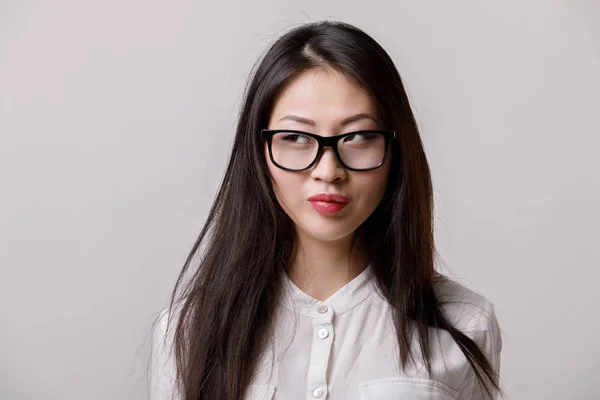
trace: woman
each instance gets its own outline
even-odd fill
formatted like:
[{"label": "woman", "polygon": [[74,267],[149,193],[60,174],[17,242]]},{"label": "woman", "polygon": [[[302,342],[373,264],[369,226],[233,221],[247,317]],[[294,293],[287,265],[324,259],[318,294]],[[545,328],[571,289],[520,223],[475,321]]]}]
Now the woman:
[{"label": "woman", "polygon": [[[501,335],[492,302],[434,271],[433,203],[430,172],[417,127],[400,77],[389,55],[366,33],[348,24],[330,21],[306,24],[288,32],[273,44],[254,71],[246,92],[226,173],[205,225],[186,262],[174,290],[169,309],[162,312],[155,328],[151,375],[151,399],[404,399],[490,399],[501,393],[499,382]],[[198,268],[188,271],[192,258],[203,247]]]}]

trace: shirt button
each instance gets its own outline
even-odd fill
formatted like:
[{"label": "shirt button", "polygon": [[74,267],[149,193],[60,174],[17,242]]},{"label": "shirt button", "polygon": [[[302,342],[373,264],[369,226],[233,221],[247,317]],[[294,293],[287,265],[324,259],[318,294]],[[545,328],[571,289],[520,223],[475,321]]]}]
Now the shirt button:
[{"label": "shirt button", "polygon": [[327,329],[323,328],[318,331],[318,337],[322,339],[323,339],[327,338],[329,334]]},{"label": "shirt button", "polygon": [[319,306],[317,309],[318,313],[323,314],[327,312],[328,308],[327,306]]},{"label": "shirt button", "polygon": [[324,390],[322,388],[318,388],[313,391],[313,396],[317,398],[319,398],[324,394]]}]

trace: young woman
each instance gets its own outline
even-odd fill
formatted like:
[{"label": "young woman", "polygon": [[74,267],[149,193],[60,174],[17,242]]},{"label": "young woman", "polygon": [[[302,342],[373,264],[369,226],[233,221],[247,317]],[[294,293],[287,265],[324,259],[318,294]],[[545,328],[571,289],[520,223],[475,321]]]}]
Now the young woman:
[{"label": "young woman", "polygon": [[[400,76],[388,54],[369,35],[347,23],[324,21],[296,27],[276,41],[263,57],[249,82],[239,118],[233,149],[223,181],[205,225],[191,251],[173,291],[169,309],[162,312],[155,326],[150,375],[150,396],[152,400],[243,399],[324,399],[363,400],[406,399],[433,400],[497,398],[502,392],[499,386],[501,334],[492,302],[435,271],[431,174],[418,130]],[[192,258],[202,248],[197,267],[190,270]]]}]

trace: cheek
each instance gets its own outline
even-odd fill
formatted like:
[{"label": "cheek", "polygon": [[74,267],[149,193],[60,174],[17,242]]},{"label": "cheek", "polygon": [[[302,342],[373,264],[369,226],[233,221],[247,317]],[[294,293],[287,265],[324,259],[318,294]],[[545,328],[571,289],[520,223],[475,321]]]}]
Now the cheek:
[{"label": "cheek", "polygon": [[280,169],[275,166],[268,160],[268,166],[272,179],[271,183],[278,201],[280,205],[288,215],[292,216],[294,208],[298,206],[301,201],[302,197],[301,189],[303,185],[302,184],[301,174],[294,173],[285,171]]},{"label": "cheek", "polygon": [[270,158],[268,148],[266,142],[265,144],[264,151],[265,161],[267,165],[269,172],[271,176],[271,182],[272,186],[278,197],[279,197],[280,185],[281,182],[285,182],[284,177],[281,176],[283,171],[276,167],[272,162]]},{"label": "cheek", "polygon": [[371,212],[373,211],[382,199],[387,188],[389,169],[388,165],[383,167],[369,174],[360,175],[355,178],[357,192],[361,194],[362,203],[362,207]]},{"label": "cheek", "polygon": [[371,203],[379,203],[383,196],[385,192],[387,185],[387,175],[382,175],[379,174],[375,176],[362,177],[358,191],[363,194],[366,202]]}]

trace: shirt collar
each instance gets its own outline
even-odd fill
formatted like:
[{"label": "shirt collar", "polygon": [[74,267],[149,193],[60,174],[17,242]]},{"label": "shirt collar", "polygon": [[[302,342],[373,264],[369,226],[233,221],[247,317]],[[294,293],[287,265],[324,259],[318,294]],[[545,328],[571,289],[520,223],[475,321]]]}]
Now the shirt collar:
[{"label": "shirt collar", "polygon": [[287,274],[283,274],[283,304],[285,308],[299,313],[306,316],[312,317],[316,315],[315,310],[320,306],[331,306],[337,316],[348,311],[359,304],[372,294],[375,289],[374,275],[372,269],[372,264],[369,264],[361,273],[333,294],[327,299],[323,301],[316,299],[304,292],[291,280]]}]

